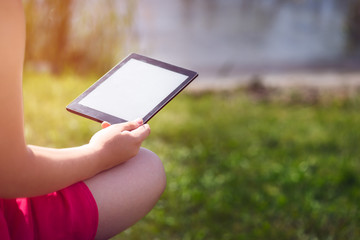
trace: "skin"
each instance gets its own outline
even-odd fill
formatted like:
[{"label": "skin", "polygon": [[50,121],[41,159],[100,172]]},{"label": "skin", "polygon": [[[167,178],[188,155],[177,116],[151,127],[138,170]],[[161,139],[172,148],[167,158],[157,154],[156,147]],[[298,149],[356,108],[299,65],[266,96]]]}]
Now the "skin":
[{"label": "skin", "polygon": [[0,110],[1,114],[0,123],[0,198],[30,197],[45,194],[59,190],[79,181],[85,181],[97,203],[99,211],[99,224],[96,239],[106,239],[129,227],[151,210],[164,190],[166,179],[162,163],[154,153],[140,147],[142,143],[150,133],[150,126],[143,123],[141,119],[126,123],[111,125],[106,122],[102,124],[102,129],[93,136],[88,144],[72,148],[58,149],[27,145],[24,135],[24,125],[22,87],[22,77],[25,46],[25,18],[21,0],[0,0],[0,51],[1,55],[0,72]]}]

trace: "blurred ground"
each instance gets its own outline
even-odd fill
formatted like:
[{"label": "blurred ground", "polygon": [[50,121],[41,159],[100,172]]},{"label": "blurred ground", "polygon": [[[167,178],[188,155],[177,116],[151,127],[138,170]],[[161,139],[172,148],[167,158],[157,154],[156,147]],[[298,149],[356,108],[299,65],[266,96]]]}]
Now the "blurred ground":
[{"label": "blurred ground", "polygon": [[344,72],[336,72],[332,71],[324,72],[305,72],[271,73],[260,75],[255,75],[251,74],[247,75],[232,76],[226,77],[212,77],[208,76],[202,77],[200,73],[198,78],[188,87],[188,91],[194,92],[205,91],[229,90],[254,84],[259,84],[268,88],[294,89],[305,88],[311,88],[336,91],[337,90],[343,90],[354,91],[359,89],[360,85],[360,71]]}]

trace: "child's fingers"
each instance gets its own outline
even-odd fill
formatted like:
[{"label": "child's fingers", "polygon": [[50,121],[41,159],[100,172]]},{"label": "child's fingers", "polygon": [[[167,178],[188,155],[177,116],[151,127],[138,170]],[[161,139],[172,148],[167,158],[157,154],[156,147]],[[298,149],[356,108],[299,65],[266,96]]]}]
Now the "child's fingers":
[{"label": "child's fingers", "polygon": [[132,135],[136,138],[137,138],[141,141],[145,140],[149,135],[150,133],[150,126],[147,124],[145,124],[131,131],[131,135]]},{"label": "child's fingers", "polygon": [[108,127],[112,125],[111,124],[105,121],[101,123],[101,126],[103,129]]}]

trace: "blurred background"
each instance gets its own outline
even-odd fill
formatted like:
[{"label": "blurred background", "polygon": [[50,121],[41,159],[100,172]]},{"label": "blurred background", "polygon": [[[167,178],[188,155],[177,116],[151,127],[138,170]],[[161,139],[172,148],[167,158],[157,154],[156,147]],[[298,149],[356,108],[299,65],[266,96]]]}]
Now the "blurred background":
[{"label": "blurred background", "polygon": [[296,70],[355,70],[359,68],[360,50],[359,3],[355,0],[320,0],[316,1],[306,0],[251,0],[176,0],[163,2],[159,0],[111,1],[87,1],[67,0],[63,1],[25,0],[26,11],[28,16],[27,63],[59,73],[67,66],[81,72],[96,71],[101,73],[132,51],[148,55],[197,70],[203,76],[201,80],[227,77],[233,78],[241,74]]},{"label": "blurred background", "polygon": [[85,144],[99,128],[97,123],[66,113],[65,106],[119,61],[132,52],[142,54],[200,72],[199,77],[151,121],[152,133],[144,145],[157,153],[163,160],[168,178],[168,186],[163,196],[152,212],[137,224],[113,239],[330,239],[360,239],[360,204],[360,151],[358,145],[360,141],[360,0],[173,0],[169,1],[151,0],[56,0],[23,0],[27,19],[27,34],[24,81],[26,135],[28,143],[57,147],[68,147]]}]

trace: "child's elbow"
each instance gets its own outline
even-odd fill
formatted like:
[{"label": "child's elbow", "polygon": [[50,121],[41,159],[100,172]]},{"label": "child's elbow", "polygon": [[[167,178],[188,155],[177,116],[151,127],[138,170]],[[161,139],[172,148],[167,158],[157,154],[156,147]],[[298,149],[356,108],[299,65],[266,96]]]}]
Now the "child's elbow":
[{"label": "child's elbow", "polygon": [[11,198],[24,197],[26,190],[26,186],[30,183],[25,177],[30,173],[31,169],[25,164],[27,160],[28,155],[26,152],[22,153],[19,150],[17,153],[10,155],[4,156],[0,156],[0,198],[7,199]]}]

